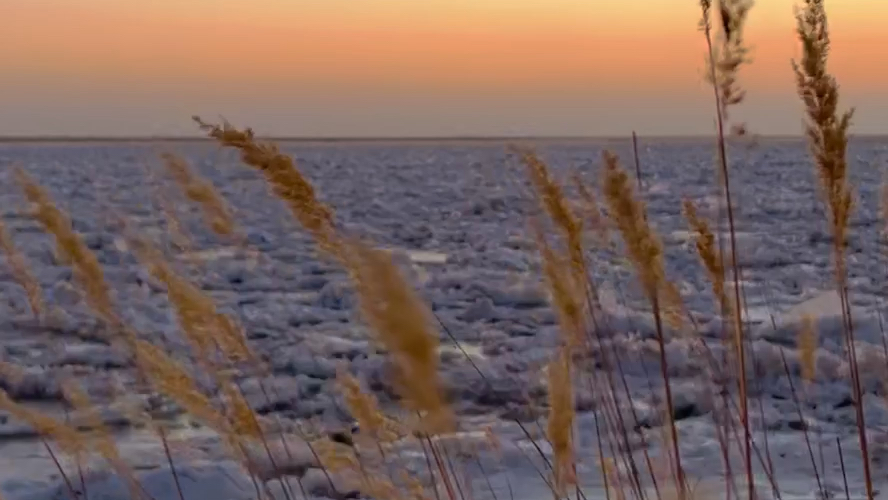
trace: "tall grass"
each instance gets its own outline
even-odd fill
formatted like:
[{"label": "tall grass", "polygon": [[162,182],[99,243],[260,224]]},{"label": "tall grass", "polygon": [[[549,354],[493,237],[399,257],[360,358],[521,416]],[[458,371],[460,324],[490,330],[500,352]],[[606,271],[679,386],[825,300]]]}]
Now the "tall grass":
[{"label": "tall grass", "polygon": [[[513,148],[524,165],[539,210],[526,221],[538,249],[542,278],[562,336],[545,369],[548,404],[545,426],[537,424],[552,453],[547,454],[525,426],[519,425],[546,465],[536,470],[556,498],[585,498],[578,465],[577,390],[584,384],[594,392],[596,439],[601,478],[607,498],[648,500],[647,475],[655,498],[699,499],[701,489],[692,484],[694,471],[686,470],[669,365],[670,326],[703,357],[712,377],[729,378],[717,390],[723,399],[718,437],[723,452],[726,498],[737,495],[729,456],[732,441],[742,449],[747,498],[757,498],[752,458],[757,455],[778,497],[779,491],[766,440],[764,458],[752,435],[747,350],[737,238],[738,224],[729,159],[730,137],[747,133],[745,124],[731,122],[733,108],[745,100],[738,73],[749,60],[743,33],[751,3],[747,0],[699,0],[716,123],[716,182],[729,239],[722,242],[722,220],[711,222],[699,213],[692,199],[680,202],[722,321],[722,340],[730,355],[719,361],[685,309],[678,289],[667,276],[663,245],[648,217],[634,131],[635,178],[625,171],[615,153],[605,152],[598,194],[576,171],[570,179],[576,201],[541,157],[531,149]],[[453,335],[413,288],[388,252],[348,234],[298,164],[276,145],[228,123],[213,124],[194,117],[199,129],[221,146],[238,152],[244,165],[260,173],[272,195],[284,202],[294,220],[310,235],[322,257],[338,264],[347,274],[358,299],[357,310],[392,363],[399,408],[384,407],[346,367],[340,367],[335,381],[349,410],[360,426],[359,436],[303,437],[334,491],[340,478],[374,498],[467,500],[473,495],[455,463],[447,438],[463,424],[446,396],[440,370],[440,338]],[[287,478],[296,475],[302,495],[306,493],[299,474],[278,464],[269,437],[268,422],[253,409],[241,389],[236,368],[264,376],[271,372],[251,346],[239,318],[221,313],[212,297],[178,268],[176,260],[122,220],[128,249],[165,291],[191,353],[173,353],[159,341],[133,329],[118,311],[114,294],[97,259],[43,186],[24,169],[15,169],[14,177],[42,228],[54,238],[59,256],[71,267],[88,306],[105,327],[106,341],[133,358],[141,390],[163,395],[221,437],[229,453],[252,478],[256,498],[274,497],[266,482],[277,479],[287,500],[297,497]],[[826,69],[830,40],[823,0],[807,0],[796,16],[803,57],[793,65],[798,93],[805,107],[805,131],[828,213],[836,286],[841,297],[844,341],[852,385],[867,496],[875,496],[863,409],[863,395],[850,305],[845,250],[854,198],[847,174],[846,151],[852,111],[838,111],[839,85]],[[665,406],[661,440],[668,454],[663,464],[652,459],[633,401],[618,340],[603,336],[610,329],[594,274],[596,250],[615,248],[613,236],[617,234],[651,310]],[[44,415],[0,390],[0,408],[30,425],[40,434],[72,499],[83,497],[48,443],[79,461],[88,454],[99,454],[127,483],[132,498],[150,499],[98,414],[88,392],[70,382],[64,388],[65,398],[89,423],[89,432]],[[183,158],[166,153],[161,157],[167,173],[187,200],[199,208],[205,224],[218,236],[246,245],[234,210],[211,182],[199,176]],[[34,318],[42,322],[48,303],[14,236],[0,220],[0,247],[13,280],[23,289]],[[802,386],[800,398],[787,360],[781,359],[801,423],[807,387],[816,377],[817,332],[807,318],[797,340]],[[409,474],[397,450],[407,440],[421,447],[430,485]],[[807,426],[803,434],[818,491],[825,495],[822,442],[819,467]],[[162,442],[181,500],[185,499],[162,422],[149,422]],[[162,199],[171,232],[182,226],[174,210]],[[2,381],[12,377],[18,367],[0,364]],[[640,440],[644,463],[637,462],[633,436]],[[463,354],[486,383],[485,375],[463,349]],[[281,446],[292,455],[282,431]],[[490,494],[498,496],[488,476]],[[675,492],[664,487],[671,479]]]},{"label": "tall grass", "polygon": [[841,300],[845,343],[855,401],[858,434],[863,458],[864,478],[868,497],[872,498],[874,494],[859,369],[847,280],[847,265],[845,255],[850,215],[854,206],[854,196],[848,179],[846,154],[849,130],[854,110],[840,112],[838,108],[839,88],[837,81],[828,71],[827,64],[831,44],[827,17],[823,0],[805,0],[804,5],[797,13],[797,34],[802,47],[801,61],[793,63],[798,93],[804,105],[806,114],[805,131],[820,183],[822,193],[829,217],[828,223],[833,237],[833,253],[836,287]]}]

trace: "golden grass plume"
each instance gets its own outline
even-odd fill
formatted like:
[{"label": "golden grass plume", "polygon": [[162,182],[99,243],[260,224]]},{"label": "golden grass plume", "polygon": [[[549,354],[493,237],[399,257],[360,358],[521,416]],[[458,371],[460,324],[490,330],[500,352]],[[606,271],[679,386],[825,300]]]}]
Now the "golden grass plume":
[{"label": "golden grass plume", "polygon": [[732,317],[732,306],[728,296],[725,280],[726,271],[715,236],[708,222],[698,214],[696,207],[690,199],[685,199],[683,203],[683,210],[691,230],[694,234],[696,251],[706,271],[713,289],[713,294],[720,308],[724,319],[729,322]]},{"label": "golden grass plume", "polygon": [[226,237],[236,237],[238,233],[238,226],[233,216],[232,211],[228,203],[218,192],[210,181],[203,178],[193,170],[185,159],[171,153],[165,153],[161,155],[166,170],[186,197],[201,208],[205,222],[216,234]]},{"label": "golden grass plume", "polygon": [[222,145],[240,150],[243,162],[261,172],[277,197],[286,202],[293,215],[312,236],[321,248],[328,251],[336,251],[333,210],[319,200],[311,183],[296,167],[292,158],[280,152],[275,143],[257,141],[251,129],[239,130],[226,122],[221,125],[209,124],[196,117],[192,117],[202,130]]},{"label": "golden grass plume", "polygon": [[238,362],[257,359],[248,344],[245,334],[235,320],[219,312],[212,298],[188,280],[177,273],[158,251],[146,240],[135,234],[129,237],[129,245],[135,254],[152,275],[166,286],[169,299],[176,312],[180,326],[186,338],[195,349],[201,359],[210,362],[216,362],[215,354],[224,355],[227,360]]},{"label": "golden grass plume", "polygon": [[371,394],[366,393],[362,388],[359,380],[347,372],[341,369],[337,376],[337,383],[344,397],[346,406],[359,425],[362,432],[381,442],[393,441],[399,437],[392,430],[393,422],[383,413],[376,398]]},{"label": "golden grass plume", "polygon": [[13,278],[25,292],[29,306],[34,317],[38,320],[44,315],[45,301],[43,295],[42,288],[39,282],[31,272],[25,257],[16,245],[4,222],[0,218],[0,250],[5,255],[10,272]]},{"label": "golden grass plume", "polygon": [[73,229],[70,220],[66,214],[56,207],[48,192],[19,167],[15,172],[15,177],[27,198],[36,208],[35,217],[44,227],[46,231],[55,237],[57,248],[62,255],[71,263],[74,274],[85,294],[87,304],[100,318],[112,326],[119,327],[121,323],[114,307],[111,292],[104,278],[104,273],[95,255],[90,251],[81,238]]},{"label": "golden grass plume", "polygon": [[581,201],[582,214],[588,222],[589,228],[596,237],[596,244],[603,248],[607,247],[610,240],[609,227],[606,218],[602,215],[598,200],[593,190],[589,188],[578,173],[574,172],[572,176],[572,181],[579,196]]},{"label": "golden grass plume", "polygon": [[86,443],[80,434],[72,427],[51,417],[46,416],[40,412],[26,407],[13,400],[6,391],[0,389],[0,408],[16,418],[32,426],[37,433],[55,441],[64,452],[73,456],[80,456],[88,451]]},{"label": "golden grass plume", "polygon": [[569,349],[563,348],[548,366],[548,384],[550,408],[547,424],[547,436],[553,448],[554,462],[553,466],[556,491],[564,496],[566,487],[577,483],[574,471],[574,457],[572,435],[573,430],[574,408],[571,368],[571,355]]},{"label": "golden grass plume", "polygon": [[430,313],[425,305],[413,291],[393,261],[389,252],[372,248],[356,241],[347,244],[348,266],[357,294],[361,314],[393,357],[399,374],[399,384],[409,407],[414,410],[427,412],[425,420],[430,432],[447,431],[453,426],[453,415],[442,394],[442,386],[438,372],[439,357],[438,350],[439,336],[431,326]]},{"label": "golden grass plume", "polygon": [[843,248],[846,238],[848,222],[853,205],[853,194],[847,179],[847,167],[846,154],[848,139],[847,134],[854,112],[853,108],[842,113],[838,111],[839,89],[837,81],[827,70],[827,60],[831,44],[826,14],[823,0],[805,0],[804,6],[797,14],[797,33],[802,45],[802,61],[793,61],[797,91],[805,107],[806,117],[805,130],[811,152],[815,160],[817,172],[830,216],[831,227],[837,248]]},{"label": "golden grass plume", "polygon": [[802,317],[801,326],[797,341],[800,360],[801,373],[802,379],[809,382],[813,381],[816,373],[816,352],[818,348],[818,337],[813,318],[807,314]]},{"label": "golden grass plume", "polygon": [[636,198],[630,177],[620,166],[616,155],[606,151],[603,155],[605,165],[603,191],[610,215],[623,239],[629,259],[635,268],[645,294],[650,298],[656,298],[661,295],[667,284],[662,244],[648,223],[644,202]]}]

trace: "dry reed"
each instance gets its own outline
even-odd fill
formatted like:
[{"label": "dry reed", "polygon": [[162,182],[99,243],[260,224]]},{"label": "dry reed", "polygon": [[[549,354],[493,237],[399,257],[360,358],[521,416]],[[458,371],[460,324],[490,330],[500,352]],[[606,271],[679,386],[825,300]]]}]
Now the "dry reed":
[{"label": "dry reed", "polygon": [[[723,206],[728,222],[731,266],[733,277],[733,343],[736,349],[740,411],[744,434],[744,465],[747,481],[747,497],[755,498],[755,487],[752,466],[752,439],[749,421],[748,396],[746,366],[746,346],[744,341],[741,298],[741,271],[738,262],[736,235],[736,227],[729,172],[726,139],[730,108],[744,101],[745,92],[739,86],[737,77],[740,67],[748,61],[748,50],[744,42],[743,32],[752,2],[748,0],[718,0],[720,28],[717,40],[713,41],[712,14],[712,0],[700,0],[702,15],[700,27],[704,34],[707,48],[707,79],[712,86],[716,111],[718,163]],[[736,123],[731,129],[745,134],[746,127]]]},{"label": "dry reed", "polygon": [[848,132],[854,112],[853,108],[839,113],[839,87],[835,77],[828,72],[827,64],[831,44],[827,16],[823,0],[805,0],[804,5],[796,14],[798,38],[802,47],[801,62],[793,61],[797,91],[804,105],[806,114],[805,131],[829,217],[829,224],[832,235],[836,285],[841,300],[846,353],[851,374],[852,389],[857,402],[855,406],[859,441],[862,455],[864,479],[868,498],[873,498],[874,494],[861,386],[851,309],[848,294],[845,252],[850,215],[854,205],[854,197],[848,181],[848,167],[846,158],[848,141]]},{"label": "dry reed", "polygon": [[818,348],[818,342],[817,333],[813,318],[809,315],[803,315],[801,325],[797,341],[797,346],[799,353],[802,380],[813,383],[816,371],[816,352]]},{"label": "dry reed", "polygon": [[556,491],[561,495],[565,495],[567,486],[576,484],[573,443],[572,437],[574,414],[574,402],[571,363],[571,351],[565,346],[548,366],[548,382],[550,409],[547,424],[547,435],[552,446],[554,458],[554,482]]},{"label": "dry reed", "polygon": [[[697,253],[706,271],[712,287],[714,296],[718,304],[724,319],[732,322],[732,305],[729,299],[725,284],[725,273],[724,262],[720,257],[720,251],[715,236],[706,220],[699,216],[696,208],[691,200],[685,199],[683,205],[685,216],[691,229],[695,235],[695,245]],[[739,349],[735,344],[734,349]]]},{"label": "dry reed", "polygon": [[40,321],[44,314],[45,303],[41,286],[39,282],[31,272],[25,257],[17,247],[4,222],[0,218],[0,251],[5,255],[10,272],[13,278],[25,292],[28,303],[35,320]]},{"label": "dry reed", "polygon": [[596,243],[602,248],[607,248],[609,243],[609,227],[606,219],[601,212],[599,204],[593,190],[588,187],[578,173],[574,172],[572,176],[572,180],[581,201],[582,213],[588,223],[588,230],[591,230],[596,237]]},{"label": "dry reed", "polygon": [[55,239],[58,251],[71,263],[75,276],[84,292],[87,304],[98,316],[110,326],[120,328],[121,322],[115,310],[110,289],[105,281],[103,271],[95,255],[90,251],[81,238],[73,229],[70,220],[66,214],[56,207],[50,195],[21,168],[15,170],[15,177],[27,198],[35,207],[35,217]]},{"label": "dry reed", "polygon": [[337,376],[337,383],[344,397],[346,406],[357,422],[362,433],[366,433],[374,439],[380,442],[386,442],[393,441],[399,437],[392,429],[393,423],[382,411],[376,398],[362,390],[360,383],[357,378],[343,370]]},{"label": "dry reed", "polygon": [[288,205],[293,215],[309,233],[319,247],[338,259],[347,269],[356,290],[362,315],[392,355],[399,373],[400,388],[411,409],[424,412],[428,430],[442,431],[453,426],[453,417],[450,409],[444,401],[438,374],[438,335],[430,326],[430,312],[411,289],[387,252],[378,250],[356,241],[345,241],[336,231],[332,210],[318,199],[313,186],[297,168],[290,157],[280,152],[275,144],[257,141],[250,129],[241,131],[227,123],[220,126],[206,123],[195,117],[201,129],[221,144],[241,151],[243,163],[262,171],[274,194]]},{"label": "dry reed", "polygon": [[185,196],[201,208],[205,222],[215,233],[226,237],[237,238],[239,233],[238,226],[233,218],[229,204],[217,191],[211,182],[203,178],[190,167],[185,159],[170,153],[163,153],[162,157],[166,170],[176,183]]},{"label": "dry reed", "polygon": [[112,434],[103,421],[98,410],[91,402],[88,395],[73,382],[68,381],[62,385],[62,389],[65,399],[85,420],[90,429],[89,433],[81,433],[86,443],[108,462],[116,473],[126,482],[133,499],[140,497],[150,500],[150,496],[144,490],[138,482],[132,469],[123,458]]},{"label": "dry reed", "polygon": [[201,129],[209,136],[225,146],[240,150],[243,162],[261,172],[277,197],[287,203],[293,215],[312,236],[320,247],[325,250],[336,250],[333,211],[319,200],[311,183],[296,167],[291,157],[280,152],[274,143],[257,141],[251,129],[239,130],[226,122],[221,125],[210,124],[203,121],[198,117],[193,117]]},{"label": "dry reed", "polygon": [[659,347],[661,375],[664,385],[669,424],[676,472],[675,477],[679,498],[685,498],[687,489],[684,472],[682,467],[677,428],[673,419],[674,409],[671,386],[665,349],[666,341],[661,322],[663,290],[667,288],[661,243],[649,225],[644,203],[636,198],[628,175],[619,165],[617,156],[606,151],[603,155],[605,165],[603,189],[610,215],[623,239],[627,253],[634,266],[643,290],[653,309]]},{"label": "dry reed", "polygon": [[[204,292],[179,274],[166,262],[161,253],[146,240],[136,235],[129,235],[129,246],[153,276],[166,286],[169,299],[176,312],[179,324],[186,338],[194,348],[200,359],[212,363],[251,361],[257,359],[249,347],[245,334],[235,320],[224,314],[218,312],[214,301]],[[220,361],[216,355],[225,356]]]},{"label": "dry reed", "polygon": [[410,409],[426,413],[427,432],[444,432],[453,426],[453,416],[443,397],[438,371],[438,334],[430,327],[430,314],[427,308],[411,289],[393,261],[388,252],[371,248],[357,241],[347,243],[348,266],[358,296],[359,308],[365,321],[371,326],[394,360],[397,368],[399,385]]},{"label": "dry reed", "polygon": [[135,342],[136,361],[140,369],[159,392],[170,397],[180,406],[203,423],[224,435],[230,435],[230,427],[224,417],[214,405],[211,399],[206,396],[199,388],[189,373],[159,348],[145,341],[139,340]]}]

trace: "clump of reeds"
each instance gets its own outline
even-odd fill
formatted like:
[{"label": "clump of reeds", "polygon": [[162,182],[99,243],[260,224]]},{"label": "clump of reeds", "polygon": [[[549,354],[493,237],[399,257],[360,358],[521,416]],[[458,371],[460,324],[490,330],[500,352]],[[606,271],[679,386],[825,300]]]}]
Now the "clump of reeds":
[{"label": "clump of reeds", "polygon": [[453,416],[443,397],[438,372],[438,335],[430,326],[429,311],[413,291],[392,260],[388,252],[377,250],[355,240],[347,240],[336,231],[332,209],[319,200],[311,183],[298,169],[290,157],[280,152],[275,144],[257,141],[250,129],[241,131],[227,123],[220,126],[206,123],[195,117],[201,129],[221,144],[240,150],[244,163],[261,171],[274,194],[288,205],[293,215],[309,233],[319,247],[338,260],[348,271],[356,290],[362,315],[392,356],[399,373],[399,385],[410,409],[426,412],[425,421],[430,430],[443,430],[453,426]]},{"label": "clump of reeds", "polygon": [[854,197],[848,179],[846,154],[848,142],[848,132],[854,112],[853,108],[843,112],[838,111],[839,86],[834,76],[828,72],[827,63],[831,45],[827,16],[823,0],[805,0],[804,5],[797,13],[797,35],[802,46],[801,62],[793,61],[797,91],[805,107],[806,117],[805,129],[810,151],[815,161],[816,171],[829,216],[829,223],[832,234],[836,281],[842,307],[845,343],[854,393],[858,432],[864,468],[864,476],[868,497],[874,496],[861,387],[850,304],[848,296],[845,251],[850,215],[854,205]]},{"label": "clump of reeds", "polygon": [[198,173],[194,172],[185,159],[170,153],[163,153],[162,158],[166,170],[187,198],[196,204],[201,208],[205,222],[216,234],[227,237],[235,237],[238,233],[238,227],[235,221],[228,203],[217,191],[211,182],[202,178]]},{"label": "clump of reeds", "polygon": [[25,292],[27,300],[34,317],[38,322],[45,313],[44,308],[45,303],[41,286],[39,282],[31,272],[25,257],[17,247],[4,222],[0,218],[0,251],[5,255],[10,272],[13,278]]},{"label": "clump of reeds", "polygon": [[684,499],[686,493],[686,483],[681,463],[680,448],[677,429],[673,418],[674,408],[665,347],[666,342],[662,322],[663,289],[668,289],[661,243],[649,224],[644,203],[636,198],[629,175],[619,166],[618,158],[612,153],[606,151],[603,155],[605,165],[603,187],[605,200],[609,209],[609,213],[623,239],[628,256],[634,266],[643,290],[652,307],[659,348],[661,375],[664,383],[665,397],[676,471],[676,484],[679,496]]}]

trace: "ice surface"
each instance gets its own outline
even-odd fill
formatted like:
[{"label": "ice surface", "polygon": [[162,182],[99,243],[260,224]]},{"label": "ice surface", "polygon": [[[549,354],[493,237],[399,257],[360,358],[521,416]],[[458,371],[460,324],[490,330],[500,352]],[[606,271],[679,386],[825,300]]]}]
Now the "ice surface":
[{"label": "ice surface", "polygon": [[[446,390],[467,429],[492,423],[503,444],[502,456],[482,455],[482,464],[498,497],[532,500],[551,496],[528,457],[532,448],[513,421],[545,418],[547,393],[543,370],[559,340],[557,321],[548,303],[527,221],[538,207],[527,195],[525,168],[499,144],[346,145],[284,144],[347,230],[387,248],[450,334],[441,336],[441,371]],[[853,492],[861,491],[860,457],[832,269],[832,244],[803,142],[765,140],[731,171],[737,206],[738,242],[750,333],[751,415],[757,446],[764,446],[765,430],[784,498],[813,498],[812,470],[800,428],[816,429],[815,447],[824,449],[823,481],[831,492],[842,497],[836,442],[841,442]],[[255,410],[285,427],[310,419],[328,426],[351,424],[332,379],[340,366],[353,371],[388,409],[397,406],[387,360],[359,320],[345,272],[319,255],[280,202],[270,196],[261,177],[239,164],[235,155],[204,143],[176,146],[231,202],[250,242],[263,256],[253,260],[207,231],[197,210],[182,208],[181,216],[195,246],[176,257],[179,268],[243,323],[252,344],[273,370],[269,377],[243,376],[242,387]],[[64,418],[59,382],[75,376],[106,411],[127,457],[141,464],[138,475],[157,500],[176,499],[162,452],[153,438],[141,436],[107,404],[136,386],[130,361],[99,340],[100,327],[82,305],[70,270],[55,256],[51,239],[24,213],[25,203],[6,169],[0,172],[0,206],[6,223],[58,311],[51,325],[37,325],[27,312],[27,302],[4,264],[0,263],[4,313],[0,318],[0,358],[26,367],[25,378],[0,377],[0,386],[35,408]],[[714,422],[721,418],[711,396],[724,389],[711,373],[712,361],[725,353],[716,305],[679,210],[682,196],[698,201],[702,214],[713,215],[718,207],[710,141],[650,141],[643,150],[644,195],[651,221],[664,239],[668,275],[677,283],[707,345],[671,331],[666,352],[676,400],[675,415],[689,475],[723,496],[722,461]],[[21,163],[50,190],[99,257],[127,320],[146,335],[165,339],[178,358],[189,360],[161,286],[134,263],[104,215],[109,206],[171,249],[162,215],[144,176],[144,163],[153,159],[154,146],[133,144],[4,145],[0,149],[4,163]],[[888,380],[880,323],[888,267],[878,210],[879,172],[871,167],[886,144],[872,138],[851,142],[852,178],[858,196],[848,246],[850,296],[866,394],[864,400],[876,476],[884,490],[888,427],[883,381]],[[603,347],[614,350],[627,378],[619,410],[634,431],[629,439],[640,461],[642,441],[661,464],[669,452],[659,448],[664,413],[658,349],[649,309],[635,282],[634,272],[618,251],[602,250],[590,255],[591,271],[601,290]],[[179,459],[190,498],[248,499],[256,496],[249,478],[220,451],[218,439],[197,428],[171,405],[142,400],[143,409],[175,424],[196,456]],[[0,412],[0,493],[9,500],[66,498],[48,457],[28,427]],[[575,167],[593,185],[600,175],[600,150],[612,146],[626,161],[632,157],[630,142],[542,143],[538,150],[561,180]],[[593,413],[601,399],[587,387],[577,384],[579,473],[591,499],[601,496]],[[802,387],[796,342],[802,313],[814,317],[819,340],[816,380],[804,386],[801,420],[782,364],[785,358],[796,389]],[[97,462],[87,485],[91,498],[126,498],[124,484],[103,475]],[[311,494],[328,497],[349,492],[330,492],[312,464],[292,463],[293,477],[303,474]],[[468,462],[474,498],[494,498],[476,463]],[[761,498],[769,496],[772,487],[756,461]],[[419,450],[404,450],[405,457],[415,453],[417,471],[425,466]],[[588,356],[600,372],[606,365],[594,352]],[[453,343],[451,335],[470,354],[471,364]],[[263,383],[275,387],[272,398],[263,394]],[[734,448],[733,470],[739,472],[739,452]]]}]

